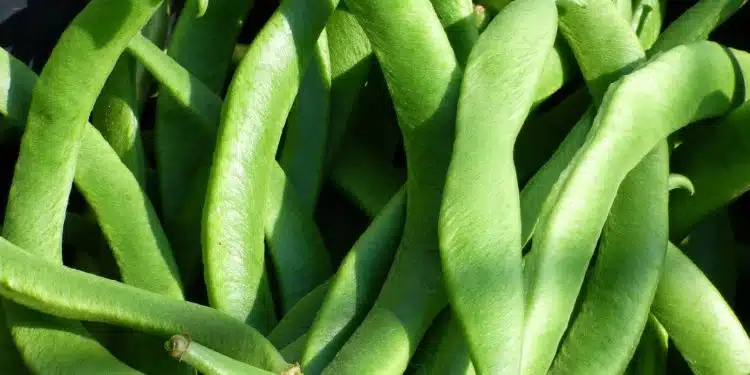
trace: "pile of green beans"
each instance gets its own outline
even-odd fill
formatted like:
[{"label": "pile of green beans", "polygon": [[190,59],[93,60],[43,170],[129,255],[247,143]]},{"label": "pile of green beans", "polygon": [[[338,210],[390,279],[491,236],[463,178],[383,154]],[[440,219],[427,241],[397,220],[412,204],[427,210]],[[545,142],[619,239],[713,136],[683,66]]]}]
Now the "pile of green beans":
[{"label": "pile of green beans", "polygon": [[750,12],[742,0],[472,0],[284,0],[277,2],[187,0],[182,6],[156,0],[91,0],[63,31],[39,73],[0,48],[0,179],[4,201],[0,239],[0,374],[276,374],[683,375],[750,375],[750,238],[744,231],[750,212],[750,40],[743,34]]}]

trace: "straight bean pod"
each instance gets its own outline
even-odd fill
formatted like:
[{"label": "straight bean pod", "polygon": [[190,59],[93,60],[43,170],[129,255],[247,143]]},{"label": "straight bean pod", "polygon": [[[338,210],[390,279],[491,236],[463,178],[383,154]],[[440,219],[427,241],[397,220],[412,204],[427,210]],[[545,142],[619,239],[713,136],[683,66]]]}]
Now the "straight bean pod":
[{"label": "straight bean pod", "polygon": [[[569,168],[569,177],[562,182],[556,200],[548,199],[542,210],[539,228],[534,236],[533,247],[526,266],[531,275],[525,347],[530,355],[548,356],[553,353],[569,318],[587,266],[619,186],[627,173],[662,139],[672,132],[691,122],[722,114],[745,99],[741,90],[740,73],[750,67],[750,57],[745,53],[727,49],[710,42],[700,42],[686,46],[677,47],[653,60],[649,64],[612,85],[604,99],[592,127],[591,133]],[[545,365],[543,359],[524,358],[529,366]]]},{"label": "straight bean pod", "polygon": [[448,39],[429,0],[417,0],[406,2],[398,0],[369,1],[361,0],[346,0],[346,4],[362,26],[370,41],[384,74],[394,104],[405,146],[408,174],[406,186],[407,210],[403,236],[392,267],[378,299],[366,318],[323,373],[391,373],[404,371],[417,343],[437,315],[447,303],[443,288],[438,249],[437,225],[439,209],[452,142],[461,71]]},{"label": "straight bean pod", "polygon": [[228,91],[221,118],[204,207],[202,235],[204,271],[210,305],[265,331],[269,328],[273,312],[264,271],[264,216],[256,214],[265,208],[269,172],[280,138],[286,116],[292,105],[302,75],[312,54],[316,41],[339,0],[285,0],[257,36],[237,69]]},{"label": "straight bean pod", "polygon": [[[444,281],[451,305],[465,336],[477,374],[502,374],[519,372],[521,360],[524,314],[521,250],[521,224],[517,181],[513,160],[513,146],[519,131],[533,104],[533,98],[548,51],[552,48],[557,30],[557,9],[554,1],[542,0],[512,2],[496,16],[478,40],[474,52],[469,56],[458,104],[455,141],[440,212],[440,250]],[[535,24],[534,28],[523,27],[530,22]]]}]

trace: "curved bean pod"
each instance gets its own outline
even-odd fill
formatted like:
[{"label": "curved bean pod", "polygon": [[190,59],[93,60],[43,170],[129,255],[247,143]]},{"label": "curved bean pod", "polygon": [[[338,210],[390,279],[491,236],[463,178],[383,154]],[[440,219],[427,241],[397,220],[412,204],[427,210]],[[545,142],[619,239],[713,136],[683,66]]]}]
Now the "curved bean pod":
[{"label": "curved bean pod", "polygon": [[661,322],[678,349],[696,374],[705,375],[713,374],[732,375],[747,374],[750,370],[750,339],[730,307],[711,283],[695,265],[675,246],[670,243],[667,252],[665,266],[652,308],[653,315]]},{"label": "curved bean pod", "polygon": [[264,276],[264,216],[256,214],[265,208],[269,172],[280,138],[286,116],[292,105],[302,75],[312,54],[315,43],[339,0],[285,0],[257,36],[238,68],[230,85],[222,114],[204,208],[202,235],[204,271],[210,304],[214,307],[263,330],[269,325],[273,312],[267,285]]},{"label": "curved bean pod", "polygon": [[[63,32],[51,54],[33,91],[28,117],[12,182],[2,230],[3,236],[38,256],[53,262],[62,262],[62,236],[65,212],[72,185],[81,136],[91,110],[108,76],[128,42],[149,19],[162,2],[157,0],[135,0],[122,2],[106,0],[90,2]],[[36,372],[44,372],[58,365],[57,371],[83,373],[109,367],[114,371],[129,372],[133,370],[122,364],[90,337],[79,323],[51,318],[6,301],[2,304],[6,310],[6,319],[18,348],[30,368]],[[69,362],[69,347],[74,347],[91,357],[88,368],[78,369],[66,368],[78,364]],[[85,67],[75,62],[84,55],[92,63]],[[40,336],[47,344],[39,345]]]},{"label": "curved bean pod", "polygon": [[666,0],[635,0],[632,21],[633,27],[641,42],[642,47],[647,51],[657,41],[660,35],[664,14],[666,10]]},{"label": "curved bean pod", "polygon": [[[274,161],[271,170],[271,177],[264,218],[265,236],[272,254],[271,258],[275,265],[283,296],[281,302],[284,312],[310,290],[331,275],[330,260],[315,223],[311,219],[311,213],[307,212],[301,207],[296,189],[289,183],[281,167]],[[204,124],[210,124],[220,105],[221,99],[209,90],[187,71],[144,38],[138,38],[131,43],[131,49],[161,81],[164,90],[172,94],[172,99],[175,105],[182,105]],[[201,171],[197,171],[192,189],[188,189],[192,194],[188,200],[193,205],[201,205],[200,193],[203,189],[203,181]],[[206,137],[215,138],[215,128],[207,129]],[[183,208],[187,212],[197,208],[189,204]],[[190,105],[194,101],[199,105]],[[295,265],[291,266],[290,259]]]},{"label": "curved bean pod", "polygon": [[[81,139],[80,154],[75,168],[74,182],[92,208],[118,263],[123,281],[132,285],[181,299],[182,295],[180,280],[170,246],[160,226],[158,218],[150,202],[138,182],[104,138],[91,124],[85,124]],[[26,117],[32,91],[37,81],[36,77],[30,69],[3,50],[0,50],[0,63],[9,70],[0,73],[0,112],[10,120],[11,125],[21,125]]]},{"label": "curved bean pod", "polygon": [[[533,98],[546,56],[554,42],[557,29],[557,9],[554,1],[544,0],[514,1],[497,15],[477,41],[475,52],[470,55],[464,76],[456,121],[456,135],[440,211],[440,250],[444,281],[451,305],[463,330],[474,365],[480,374],[517,373],[520,367],[523,331],[524,310],[521,253],[521,226],[518,189],[513,162],[513,146],[516,137],[533,103]],[[536,25],[532,28],[523,26],[530,22]],[[497,82],[504,82],[499,88]]]},{"label": "curved bean pod", "polygon": [[620,187],[603,231],[593,272],[586,285],[586,293],[577,316],[569,327],[548,374],[613,374],[625,371],[646,326],[650,308],[658,283],[664,259],[665,244],[668,240],[667,223],[668,217],[667,202],[668,148],[666,142],[659,142],[658,146],[627,176]]},{"label": "curved bean pod", "polygon": [[679,174],[671,173],[668,178],[668,187],[670,191],[675,190],[681,189],[685,191],[690,195],[695,194],[695,189],[694,185],[690,179],[683,175]]},{"label": "curved bean pod", "polygon": [[[188,90],[182,92],[187,94],[191,108],[217,105],[215,110],[211,107],[205,113],[212,114],[208,123],[196,120],[175,102],[174,92],[165,87],[163,79],[154,68],[149,71],[163,83],[159,86],[154,129],[155,136],[154,144],[159,185],[160,204],[164,226],[173,246],[182,277],[186,284],[190,284],[200,270],[202,213],[207,177],[196,171],[210,166],[212,153],[215,146],[215,136],[206,136],[215,133],[220,117],[221,101],[207,100],[198,86],[208,87],[207,92],[220,93],[225,87],[233,49],[243,22],[254,4],[254,0],[212,0],[203,17],[198,17],[198,1],[187,1],[175,26],[167,47],[168,54],[196,79],[189,80],[189,76],[182,76],[184,80],[189,82]],[[148,67],[144,59],[139,59],[144,65]],[[206,133],[201,129],[209,129],[211,133]],[[187,186],[191,186],[193,191],[188,192]],[[133,52],[133,43],[129,51]]]},{"label": "curved bean pod", "polygon": [[[227,375],[236,374],[259,375],[270,375],[274,373],[240,362],[216,352],[198,343],[183,335],[175,335],[165,344],[165,348],[171,357],[181,362],[185,362],[196,370],[206,375]],[[285,372],[285,374],[289,374],[293,372]]]},{"label": "curved bean pod", "polygon": [[307,335],[307,341],[301,357],[302,367],[307,374],[319,374],[332,359],[361,322],[376,300],[393,259],[403,229],[406,201],[405,192],[402,188],[374,219],[368,228],[358,240],[344,259],[339,269],[331,280],[323,302]]},{"label": "curved bean pod", "polygon": [[[40,260],[4,239],[0,239],[0,255],[4,261],[0,264],[0,295],[35,310],[62,318],[105,323],[129,328],[161,336],[169,336],[183,331],[212,349],[230,357],[267,370],[281,372],[291,367],[262,335],[242,322],[212,308],[188,302],[169,299],[157,294],[87,273]],[[70,355],[70,348],[66,347],[66,353]]]},{"label": "curved bean pod", "polygon": [[[369,373],[391,373],[404,371],[419,339],[447,302],[443,289],[438,250],[437,220],[447,166],[449,162],[461,72],[447,37],[431,5],[428,0],[417,0],[406,2],[398,0],[381,0],[376,2],[363,0],[346,0],[346,4],[359,21],[368,37],[385,76],[394,104],[405,146],[408,174],[406,186],[407,210],[403,236],[393,264],[379,297],[363,322],[322,373],[356,372]],[[385,363],[379,358],[390,358]]]},{"label": "curved bean pod", "polygon": [[327,34],[324,28],[317,41],[316,48],[310,63],[305,72],[295,99],[287,118],[286,133],[279,157],[279,162],[290,181],[298,193],[301,207],[305,212],[310,214],[314,211],[322,181],[328,129],[330,118],[331,92],[331,69]]},{"label": "curved bean pod", "polygon": [[[547,356],[554,352],[569,318],[595,245],[619,186],[627,173],[662,139],[687,123],[724,113],[739,101],[744,100],[740,73],[750,67],[750,55],[727,49],[710,42],[700,42],[687,46],[677,47],[660,56],[644,67],[620,80],[610,88],[594,121],[590,135],[569,168],[569,177],[560,184],[560,191],[555,201],[548,199],[543,208],[539,229],[535,234],[532,251],[526,265],[532,275],[525,346],[529,353]],[[546,360],[529,358],[528,365],[543,365]],[[584,213],[587,221],[577,220]],[[632,111],[632,105],[638,105],[638,111]],[[579,197],[588,197],[584,202]]]},{"label": "curved bean pod", "polygon": [[624,375],[666,375],[667,365],[666,361],[667,357],[668,341],[668,336],[666,331],[656,319],[653,314],[649,314],[649,318],[637,349]]}]

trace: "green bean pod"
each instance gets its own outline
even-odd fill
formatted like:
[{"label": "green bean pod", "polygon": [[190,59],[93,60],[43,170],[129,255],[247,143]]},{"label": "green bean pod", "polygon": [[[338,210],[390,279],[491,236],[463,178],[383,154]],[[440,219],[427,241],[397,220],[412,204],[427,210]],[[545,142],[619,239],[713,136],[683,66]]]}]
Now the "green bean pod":
[{"label": "green bean pod", "polygon": [[695,189],[694,185],[690,179],[683,175],[674,173],[670,173],[668,180],[668,187],[670,191],[677,190],[683,190],[691,195],[695,194]]},{"label": "green bean pod", "polygon": [[402,188],[374,219],[346,256],[338,270],[331,280],[326,294],[307,335],[307,341],[301,357],[302,367],[307,374],[319,374],[332,359],[362,321],[377,299],[383,282],[386,278],[388,269],[392,262],[403,227],[406,201],[405,193]]},{"label": "green bean pod", "polygon": [[718,374],[726,375],[743,374],[750,372],[750,339],[741,324],[719,292],[695,265],[675,246],[670,243],[667,252],[665,266],[652,308],[653,314],[662,324],[680,352],[695,374],[703,375]]},{"label": "green bean pod", "polygon": [[[521,224],[517,182],[513,159],[513,146],[518,133],[530,110],[546,56],[554,42],[557,29],[557,9],[554,1],[543,0],[512,2],[497,15],[477,41],[475,52],[470,55],[464,76],[456,121],[456,136],[440,212],[440,252],[445,285],[451,305],[464,333],[474,365],[480,374],[517,373],[521,362],[524,310],[521,253]],[[523,26],[534,21],[533,29]],[[502,322],[495,330],[487,328]]]},{"label": "green bean pod", "polygon": [[457,59],[463,68],[477,39],[479,34],[475,19],[473,4],[471,0],[431,0],[432,5],[442,24],[452,45]]},{"label": "green bean pod", "polygon": [[30,371],[26,366],[21,358],[20,354],[15,346],[9,330],[5,322],[5,310],[0,308],[0,355],[3,359],[0,363],[0,372],[10,374],[29,375]]},{"label": "green bean pod", "polygon": [[346,131],[355,103],[366,83],[368,74],[374,62],[374,56],[368,39],[355,17],[341,6],[332,14],[326,26],[331,70],[331,103],[330,124],[329,124],[325,165],[327,174],[339,150],[341,141]]},{"label": "green bean pod", "polygon": [[[89,3],[63,32],[51,54],[33,91],[27,122],[10,191],[2,229],[3,236],[46,260],[58,263],[62,261],[62,238],[64,218],[84,128],[95,101],[115,63],[129,41],[151,17],[161,2],[141,0],[122,2],[100,0]],[[72,372],[76,362],[69,362],[69,347],[75,347],[92,359],[84,368],[76,369],[77,374],[93,372],[93,367],[105,368],[111,367],[113,371],[129,372],[134,371],[118,361],[86,333],[80,324],[39,314],[5,300],[6,319],[18,348],[27,364],[34,372],[55,371]],[[92,63],[84,67],[76,62],[84,55]]]},{"label": "green bean pod", "polygon": [[[745,99],[740,89],[742,85],[740,72],[750,67],[750,56],[742,52],[727,49],[710,42],[699,42],[691,45],[677,47],[663,54],[644,67],[613,84],[607,92],[586,141],[569,168],[569,177],[562,182],[555,200],[548,199],[542,210],[539,228],[534,236],[532,252],[526,268],[532,274],[525,345],[528,356],[524,359],[528,367],[545,366],[546,358],[554,353],[569,318],[581,285],[585,271],[618,188],[625,176],[660,140],[688,123],[721,114]],[[585,222],[576,218],[586,217]]]},{"label": "green bean pod", "polygon": [[282,348],[290,344],[310,330],[329,288],[330,280],[326,280],[297,302],[283,317],[268,335],[267,338],[275,347]]},{"label": "green bean pod", "polygon": [[664,259],[665,245],[668,241],[667,222],[668,218],[667,202],[668,148],[666,142],[661,143],[627,176],[620,187],[603,231],[595,264],[578,314],[568,328],[566,335],[548,374],[612,374],[624,372],[640,340],[649,315],[649,311],[658,283]]},{"label": "green bean pod", "polygon": [[[158,92],[154,130],[155,136],[154,145],[159,185],[158,186],[163,223],[175,252],[184,282],[189,285],[200,271],[202,214],[207,178],[197,172],[210,166],[212,153],[215,146],[215,138],[200,129],[209,129],[214,135],[219,122],[221,102],[207,100],[198,86],[208,87],[207,92],[222,93],[225,87],[234,45],[244,21],[253,5],[253,0],[212,0],[203,17],[197,17],[199,13],[198,1],[186,1],[175,26],[167,46],[167,53],[180,65],[196,78],[180,77],[189,83],[188,90],[184,91],[192,108],[217,105],[216,110],[206,111],[212,115],[208,123],[195,119],[176,102],[175,93],[167,88],[162,77],[153,69],[148,69],[161,83]],[[147,63],[139,57],[142,64],[149,68]],[[131,44],[131,53],[135,45]]]},{"label": "green bean pod", "polygon": [[[181,362],[185,362],[196,370],[206,375],[229,375],[236,374],[259,375],[269,375],[274,373],[240,362],[216,352],[198,343],[183,335],[174,335],[165,345],[165,347],[171,357]],[[288,374],[292,372],[285,372]]]},{"label": "green bean pod", "polygon": [[642,47],[647,50],[652,47],[654,43],[658,40],[661,31],[664,14],[666,10],[666,0],[636,0],[633,2],[634,6],[632,21],[633,27],[641,42]]},{"label": "green bean pod", "polygon": [[273,314],[270,298],[264,296],[268,289],[264,274],[264,216],[257,214],[265,209],[269,170],[278,146],[286,116],[292,105],[302,75],[312,54],[316,41],[339,0],[285,0],[257,36],[237,70],[230,85],[222,113],[204,207],[202,235],[204,271],[210,305],[263,330],[270,326]]},{"label": "green bean pod", "polygon": [[[122,162],[117,154],[98,131],[88,123],[84,128],[81,140],[80,153],[75,169],[74,182],[92,208],[117,261],[123,281],[132,285],[180,299],[182,298],[182,288],[169,244],[160,226],[158,218],[150,202],[135,177]],[[10,125],[21,125],[26,117],[31,95],[37,80],[33,72],[2,49],[0,59],[8,70],[0,74],[0,112],[11,120]]]},{"label": "green bean pod", "polygon": [[[291,367],[265,338],[253,328],[217,310],[199,304],[165,298],[161,295],[87,273],[54,264],[37,258],[5,240],[0,238],[0,255],[4,261],[0,264],[0,295],[28,307],[50,315],[45,316],[104,323],[126,327],[147,333],[166,337],[182,332],[218,352],[249,364],[271,371],[281,372]],[[65,347],[65,352],[70,359],[70,347]],[[61,359],[60,364],[68,363]]]},{"label": "green bean pod", "polygon": [[332,272],[330,259],[321,235],[312,219],[311,212],[304,209],[304,205],[297,202],[298,192],[286,176],[279,164],[273,163],[270,169],[265,218],[266,237],[275,269],[275,273],[280,293],[279,298],[282,314],[286,314],[299,300],[330,277]]},{"label": "green bean pod", "polygon": [[303,334],[292,342],[286,346],[281,349],[280,352],[285,359],[290,363],[294,363],[297,364],[299,359],[302,355],[307,339],[307,334]]},{"label": "green bean pod", "polygon": [[[303,209],[296,190],[287,180],[286,176],[278,163],[274,162],[271,171],[271,178],[264,218],[265,236],[269,246],[282,293],[281,305],[284,311],[288,310],[295,302],[310,290],[329,277],[331,273],[330,261],[315,224],[311,219],[310,214]],[[159,79],[163,85],[163,89],[170,93],[175,104],[182,105],[204,124],[209,124],[218,112],[221,100],[178,64],[156,48],[153,44],[142,38],[136,38],[131,44],[131,50]],[[200,193],[203,189],[203,180],[200,173],[196,173],[197,178],[193,183],[193,189],[188,189],[196,198],[189,200],[193,205],[201,204]],[[215,128],[206,129],[206,137],[215,137]],[[189,205],[184,208],[185,212],[195,208]],[[191,106],[191,101],[197,104]]]},{"label": "green bean pod", "polygon": [[748,165],[747,153],[750,148],[750,131],[746,125],[750,119],[750,103],[745,103],[712,126],[710,131],[701,132],[697,137],[689,138],[676,148],[673,154],[673,170],[687,177],[693,184],[696,193],[691,194],[687,191],[675,191],[670,195],[670,236],[673,241],[681,241],[697,223],[707,215],[728,204],[747,191],[750,172]]},{"label": "green bean pod", "polygon": [[435,317],[445,306],[447,301],[443,290],[438,249],[438,214],[453,138],[453,131],[461,72],[448,39],[429,0],[417,0],[406,2],[395,0],[368,1],[364,0],[345,0],[349,10],[354,14],[367,35],[382,69],[394,104],[405,146],[408,175],[406,185],[407,209],[403,236],[387,279],[375,304],[363,322],[322,373],[392,373],[404,371],[417,343]]},{"label": "green bean pod", "polygon": [[301,207],[308,213],[313,213],[322,182],[328,128],[330,120],[331,71],[327,33],[324,29],[317,41],[315,52],[300,84],[298,92],[287,119],[286,132],[279,159],[279,163],[298,193]]}]

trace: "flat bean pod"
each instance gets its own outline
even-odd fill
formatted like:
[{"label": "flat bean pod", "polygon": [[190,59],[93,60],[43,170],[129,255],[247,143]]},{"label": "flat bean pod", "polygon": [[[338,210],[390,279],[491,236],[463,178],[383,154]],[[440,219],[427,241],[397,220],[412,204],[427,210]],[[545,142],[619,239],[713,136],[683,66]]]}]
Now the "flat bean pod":
[{"label": "flat bean pod", "polygon": [[[548,374],[596,374],[623,373],[636,348],[645,326],[662,267],[668,234],[667,215],[668,186],[667,181],[669,167],[667,142],[660,142],[653,151],[628,174],[619,188],[601,237],[596,262],[585,286],[585,291],[579,299],[578,313],[570,325]],[[623,51],[607,61],[611,68],[617,69],[617,58],[623,70],[642,60],[645,55],[635,34],[613,41],[600,38],[605,28],[626,30],[628,19],[623,19],[618,28],[614,17],[589,30],[573,27],[562,31],[575,50],[581,66],[596,69],[596,61],[600,55],[612,49]],[[605,21],[601,14],[582,12],[577,16],[564,17],[563,23],[586,23],[589,17]],[[620,77],[612,73],[608,79],[613,80]],[[594,97],[596,103],[602,99]],[[602,79],[601,84],[608,83]]]},{"label": "flat bean pod", "polygon": [[[446,181],[440,215],[440,249],[444,279],[451,305],[462,328],[477,372],[482,374],[518,373],[521,361],[524,311],[521,253],[521,224],[517,182],[513,159],[513,146],[518,133],[533,104],[533,98],[547,54],[554,42],[557,29],[557,10],[553,0],[514,1],[497,15],[477,41],[476,50],[469,57],[463,81],[456,122],[456,138]],[[530,22],[536,23],[534,28],[523,27]],[[493,324],[497,329],[486,329]]]},{"label": "flat bean pod", "polygon": [[285,118],[291,107],[302,75],[312,54],[315,43],[339,0],[285,0],[277,10],[256,38],[237,69],[229,88],[222,114],[204,208],[204,217],[202,233],[204,271],[210,305],[264,330],[273,315],[267,284],[264,274],[264,245],[263,216],[256,214],[265,208],[269,172],[281,135]]},{"label": "flat bean pod", "polygon": [[[531,353],[548,353],[555,348],[569,317],[595,244],[620,184],[626,175],[658,142],[672,132],[693,121],[720,115],[744,99],[741,92],[740,73],[749,67],[750,56],[739,51],[729,50],[708,42],[700,42],[685,46],[677,47],[658,57],[644,67],[620,80],[610,88],[595,119],[590,135],[570,166],[569,177],[563,182],[556,201],[548,200],[543,208],[539,230],[535,234],[530,261],[525,265],[532,274],[529,313],[525,344]],[[550,345],[543,349],[532,349],[537,345]],[[551,328],[551,317],[555,317],[555,328]],[[585,212],[586,220],[576,219]],[[639,110],[631,110],[635,104]],[[532,363],[543,362],[530,359]],[[564,270],[558,267],[565,263]]]},{"label": "flat bean pod", "polygon": [[[104,323],[126,327],[147,333],[166,337],[183,332],[212,349],[238,360],[271,371],[281,372],[291,367],[265,338],[253,328],[221,312],[205,306],[183,301],[167,299],[160,295],[111,280],[41,260],[5,240],[0,238],[0,251],[3,261],[0,265],[0,295],[35,310],[63,318]],[[64,352],[70,355],[69,346]],[[76,361],[88,363],[89,359]]]},{"label": "flat bean pod", "polygon": [[730,307],[711,283],[695,265],[675,246],[670,243],[667,252],[665,266],[652,308],[653,315],[661,322],[678,349],[695,373],[700,375],[719,374],[726,375],[750,373],[750,339]]},{"label": "flat bean pod", "polygon": [[[405,146],[408,174],[406,186],[407,210],[404,233],[391,270],[376,303],[363,322],[323,372],[327,374],[345,372],[380,373],[404,372],[420,338],[447,302],[443,289],[438,250],[437,220],[446,171],[450,155],[461,72],[447,37],[429,1],[419,0],[405,2],[398,0],[371,1],[357,0],[346,0],[346,5],[357,18],[368,37],[385,76],[394,104]],[[390,358],[385,364],[380,358]]]}]

